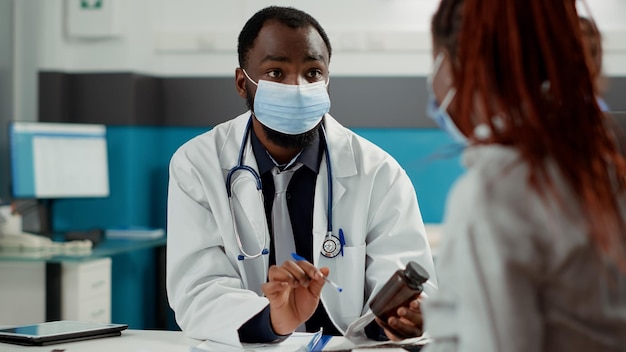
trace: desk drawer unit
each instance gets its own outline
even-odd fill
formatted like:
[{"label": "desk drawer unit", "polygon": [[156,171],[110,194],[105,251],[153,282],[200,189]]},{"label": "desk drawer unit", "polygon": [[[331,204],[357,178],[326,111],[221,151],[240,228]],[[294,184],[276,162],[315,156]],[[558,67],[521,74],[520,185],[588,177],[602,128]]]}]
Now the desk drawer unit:
[{"label": "desk drawer unit", "polygon": [[90,322],[110,323],[111,319],[111,302],[109,296],[96,297],[89,299],[81,300],[77,302],[68,309],[62,311],[63,319],[70,320],[74,320]]},{"label": "desk drawer unit", "polygon": [[111,319],[111,260],[109,257],[90,261],[74,263],[62,263],[61,315],[62,319],[109,323]]},{"label": "desk drawer unit", "polygon": [[30,324],[45,321],[45,303],[46,299],[45,280],[45,263],[41,262],[18,262],[0,261],[0,324],[5,326]]}]

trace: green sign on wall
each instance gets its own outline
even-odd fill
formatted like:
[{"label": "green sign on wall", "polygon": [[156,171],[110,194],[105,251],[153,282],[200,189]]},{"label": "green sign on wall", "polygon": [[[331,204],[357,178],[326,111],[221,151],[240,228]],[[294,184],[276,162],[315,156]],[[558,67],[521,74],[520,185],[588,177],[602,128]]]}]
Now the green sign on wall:
[{"label": "green sign on wall", "polygon": [[81,0],[81,8],[84,9],[99,9],[103,6],[102,5],[103,0]]}]

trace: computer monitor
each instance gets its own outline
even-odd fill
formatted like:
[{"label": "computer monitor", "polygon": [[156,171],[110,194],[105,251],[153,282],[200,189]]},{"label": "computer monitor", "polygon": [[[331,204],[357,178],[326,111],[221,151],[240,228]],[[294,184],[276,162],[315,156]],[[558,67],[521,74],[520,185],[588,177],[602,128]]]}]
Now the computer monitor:
[{"label": "computer monitor", "polygon": [[11,172],[11,195],[14,200],[26,200],[26,205],[21,210],[24,231],[48,235],[53,234],[53,200],[65,198],[98,198],[110,196],[106,130],[106,126],[101,124],[85,124],[12,121],[9,126],[9,148]]},{"label": "computer monitor", "polygon": [[105,197],[109,196],[109,178],[106,133],[106,125],[90,124],[23,122],[13,121],[9,127],[9,142],[11,173],[11,188],[13,199],[43,199]]}]

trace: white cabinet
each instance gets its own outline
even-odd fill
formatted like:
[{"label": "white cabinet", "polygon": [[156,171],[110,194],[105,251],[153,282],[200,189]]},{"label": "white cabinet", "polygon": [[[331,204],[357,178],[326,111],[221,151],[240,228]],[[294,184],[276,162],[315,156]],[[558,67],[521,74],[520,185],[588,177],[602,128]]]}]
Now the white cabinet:
[{"label": "white cabinet", "polygon": [[46,296],[45,287],[45,263],[41,262],[8,262],[0,261],[0,326],[22,325],[35,323],[44,321],[46,312],[45,307]]},{"label": "white cabinet", "polygon": [[66,262],[62,264],[61,281],[61,317],[65,320],[76,320],[92,322],[110,323],[111,319],[111,258],[102,258],[100,259],[84,262]]},{"label": "white cabinet", "polygon": [[[60,318],[66,320],[76,320],[94,322],[111,323],[111,258],[106,257],[92,260],[62,262],[60,266],[60,293]],[[5,326],[29,324],[46,321],[46,305],[47,295],[55,295],[46,291],[46,262],[10,261],[0,261],[0,324]]]}]

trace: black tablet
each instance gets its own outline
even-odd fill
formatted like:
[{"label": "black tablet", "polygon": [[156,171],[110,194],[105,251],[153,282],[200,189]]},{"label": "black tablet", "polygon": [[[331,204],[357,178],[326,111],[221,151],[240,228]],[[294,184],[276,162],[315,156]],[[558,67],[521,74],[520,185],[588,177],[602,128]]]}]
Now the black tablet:
[{"label": "black tablet", "polygon": [[61,320],[30,325],[26,325],[0,329],[0,342],[22,345],[46,345],[106,337],[117,336],[121,336],[121,331],[127,329],[129,325],[123,324],[91,323],[87,322]]}]

